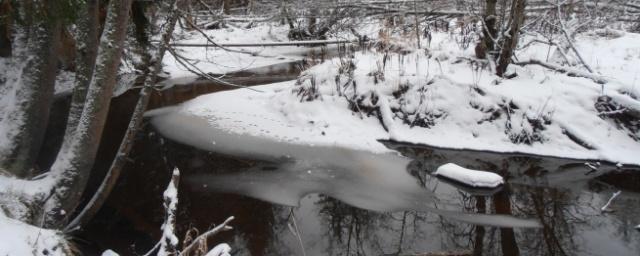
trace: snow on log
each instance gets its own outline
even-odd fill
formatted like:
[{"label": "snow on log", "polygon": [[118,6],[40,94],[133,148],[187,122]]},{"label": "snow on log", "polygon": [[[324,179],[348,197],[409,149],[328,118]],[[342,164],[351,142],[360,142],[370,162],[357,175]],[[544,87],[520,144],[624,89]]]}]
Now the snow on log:
[{"label": "snow on log", "polygon": [[483,171],[468,169],[457,165],[452,163],[448,163],[441,166],[436,170],[434,174],[442,177],[462,183],[472,187],[481,187],[494,188],[499,186],[503,184],[504,182],[503,178],[499,175],[494,173]]}]

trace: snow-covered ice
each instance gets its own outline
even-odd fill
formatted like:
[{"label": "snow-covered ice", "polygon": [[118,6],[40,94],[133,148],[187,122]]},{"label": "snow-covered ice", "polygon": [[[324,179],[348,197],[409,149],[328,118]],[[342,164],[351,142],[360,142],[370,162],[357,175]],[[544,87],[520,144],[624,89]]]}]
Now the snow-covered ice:
[{"label": "snow-covered ice", "polygon": [[504,183],[504,179],[499,175],[491,172],[476,170],[468,169],[457,165],[453,163],[447,163],[437,168],[434,174],[440,176],[465,184],[472,187],[479,187],[494,188],[499,186]]}]

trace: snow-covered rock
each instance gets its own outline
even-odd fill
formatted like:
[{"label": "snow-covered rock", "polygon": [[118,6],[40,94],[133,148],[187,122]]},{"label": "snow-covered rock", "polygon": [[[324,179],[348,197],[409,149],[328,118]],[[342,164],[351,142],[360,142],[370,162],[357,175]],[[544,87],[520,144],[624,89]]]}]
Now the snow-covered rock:
[{"label": "snow-covered rock", "polygon": [[500,175],[493,173],[485,171],[474,170],[465,168],[452,163],[448,163],[441,166],[436,170],[434,174],[440,176],[474,187],[481,187],[494,188],[504,184],[504,180]]}]

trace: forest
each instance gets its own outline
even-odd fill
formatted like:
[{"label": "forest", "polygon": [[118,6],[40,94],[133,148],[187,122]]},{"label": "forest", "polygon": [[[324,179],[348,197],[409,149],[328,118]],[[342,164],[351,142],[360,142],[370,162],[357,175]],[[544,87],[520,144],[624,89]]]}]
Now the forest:
[{"label": "forest", "polygon": [[0,255],[469,255],[639,255],[640,245],[640,0],[73,0],[0,0]]}]

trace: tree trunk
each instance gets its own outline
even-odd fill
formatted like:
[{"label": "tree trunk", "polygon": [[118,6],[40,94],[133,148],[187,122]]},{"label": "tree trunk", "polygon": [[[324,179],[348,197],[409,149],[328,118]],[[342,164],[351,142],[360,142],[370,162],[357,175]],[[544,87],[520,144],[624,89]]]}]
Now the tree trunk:
[{"label": "tree trunk", "polygon": [[[179,17],[179,11],[176,6],[180,7],[183,1],[179,0],[173,0],[168,7],[169,9],[162,12],[168,14],[167,21],[163,27],[162,37],[154,56],[145,56],[144,58],[148,68],[144,82],[144,87],[141,89],[139,97],[124,137],[120,145],[117,153],[102,183],[90,201],[82,210],[74,220],[70,222],[64,231],[71,231],[77,228],[81,228],[84,224],[88,223],[101,207],[114,187],[128,156],[134,142],[134,137],[142,123],[143,115],[147,107],[153,86],[157,83],[157,74],[162,70],[162,60],[169,45],[176,24]],[[152,48],[146,47],[144,52],[151,52]],[[139,42],[148,47],[149,41]]]},{"label": "tree trunk", "polygon": [[496,68],[496,74],[501,77],[504,77],[506,70],[511,61],[511,58],[518,43],[519,39],[519,31],[524,21],[525,16],[525,12],[526,0],[512,0],[512,4],[510,14],[510,27],[508,35],[504,40],[498,61],[498,64]]},{"label": "tree trunk", "polygon": [[496,6],[497,0],[486,0],[485,12],[483,16],[484,23],[483,36],[483,41],[485,48],[485,53],[490,54],[494,52],[495,48],[494,41],[496,37],[497,30],[496,29],[497,18],[496,13]]},{"label": "tree trunk", "polygon": [[79,120],[82,113],[88,87],[90,83],[95,64],[98,45],[98,27],[99,23],[98,16],[98,0],[87,0],[83,9],[84,15],[80,16],[77,26],[77,42],[76,71],[75,82],[72,96],[72,100],[64,138],[66,140],[70,140],[73,136]]},{"label": "tree trunk", "polygon": [[124,41],[127,29],[130,8],[132,0],[110,0],[108,7],[108,12],[98,51],[95,68],[87,93],[83,110],[76,129],[71,139],[66,140],[51,169],[50,175],[56,180],[52,188],[51,197],[46,201],[44,209],[47,218],[44,224],[48,227],[58,227],[63,221],[67,213],[71,213],[79,204],[94,162],[106,119],[121,58]]},{"label": "tree trunk", "polygon": [[9,80],[5,83],[14,88],[16,101],[15,109],[3,121],[12,127],[7,135],[8,141],[8,148],[0,149],[0,166],[20,178],[26,178],[32,175],[35,161],[42,145],[49,115],[49,111],[52,101],[54,90],[57,67],[57,60],[55,51],[57,47],[61,21],[54,15],[50,15],[46,13],[53,1],[48,1],[42,6],[36,6],[23,3],[20,8],[33,8],[34,11],[20,10],[25,13],[31,13],[29,22],[18,30],[27,33],[23,36],[26,41],[25,48],[17,52],[17,60],[23,65],[15,80]]}]

